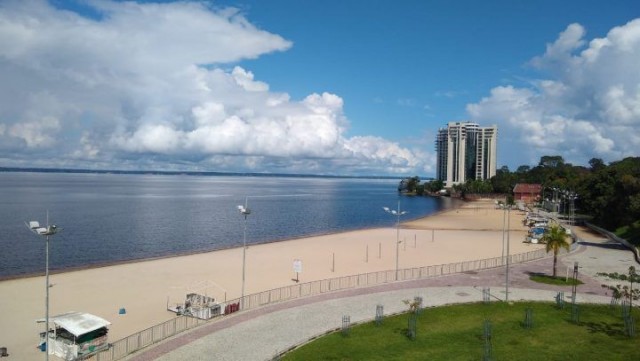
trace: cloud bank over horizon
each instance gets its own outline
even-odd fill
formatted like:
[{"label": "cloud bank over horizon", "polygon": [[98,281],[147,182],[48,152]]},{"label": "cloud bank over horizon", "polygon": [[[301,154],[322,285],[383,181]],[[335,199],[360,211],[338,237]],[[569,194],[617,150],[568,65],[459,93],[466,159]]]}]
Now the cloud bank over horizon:
[{"label": "cloud bank over horizon", "polygon": [[[329,51],[346,51],[349,41],[363,42],[375,50],[385,45],[364,33],[335,47],[312,36],[325,28],[294,27],[292,31],[308,35],[297,49],[292,41],[253,24],[241,10],[204,1],[143,2],[104,0],[70,1],[32,0],[0,0],[0,166],[143,170],[204,171],[354,175],[435,175],[436,158],[432,143],[438,128],[450,121],[469,120],[485,125],[498,124],[498,166],[536,165],[542,155],[560,155],[573,164],[584,165],[594,156],[608,162],[639,154],[640,137],[640,18],[615,26],[602,37],[588,38],[585,25],[562,23],[563,30],[534,58],[488,59],[508,67],[527,63],[502,84],[472,76],[457,85],[458,91],[441,91],[424,106],[424,122],[405,110],[418,108],[419,91],[407,92],[382,109],[380,100],[393,94],[384,87],[406,90],[407,84],[436,85],[446,90],[448,79],[456,79],[455,69],[442,69],[443,77],[433,78],[412,68],[394,68],[395,63],[384,63],[384,69],[368,55],[327,63],[324,57]],[[348,65],[387,72],[406,82],[390,84],[395,78],[350,78]],[[278,59],[271,81],[277,92],[250,67],[268,69],[271,60]],[[430,58],[432,47],[414,57],[426,57],[418,65],[439,70],[442,63]],[[382,92],[371,104],[356,101],[364,89]],[[339,92],[312,88],[322,81],[325,86],[342,82]],[[326,69],[325,79],[305,69],[313,58],[315,69]],[[451,108],[442,100],[474,93]],[[294,75],[288,66],[303,64]],[[283,15],[291,15],[287,6],[281,4]],[[439,35],[426,34],[427,38],[435,41]]]},{"label": "cloud bank over horizon", "polygon": [[638,156],[640,142],[640,68],[637,63],[640,58],[640,18],[623,25],[615,27],[603,38],[585,39],[586,29],[580,24],[570,24],[553,43],[547,44],[545,53],[532,59],[528,65],[541,74],[544,78],[528,80],[528,87],[518,87],[511,85],[494,87],[488,96],[475,103],[467,105],[467,111],[473,121],[497,123],[504,151],[499,151],[500,164],[514,164],[517,158],[527,160],[517,164],[536,165],[541,155],[562,155],[566,161],[579,165],[586,165],[590,158],[601,158],[608,162],[622,159],[629,156]]},{"label": "cloud bank over horizon", "polygon": [[300,100],[291,99],[287,93],[270,91],[269,85],[257,79],[250,70],[236,65],[240,61],[286,51],[294,45],[291,41],[255,27],[237,9],[213,7],[201,2],[141,3],[103,0],[88,2],[92,17],[52,6],[46,1],[11,1],[0,2],[0,118],[0,162],[5,165],[113,169],[193,170],[245,172],[341,174],[347,175],[432,173],[433,154],[417,149],[409,149],[382,138],[364,135],[347,137],[349,122],[343,111],[343,98],[327,92],[312,93]]}]

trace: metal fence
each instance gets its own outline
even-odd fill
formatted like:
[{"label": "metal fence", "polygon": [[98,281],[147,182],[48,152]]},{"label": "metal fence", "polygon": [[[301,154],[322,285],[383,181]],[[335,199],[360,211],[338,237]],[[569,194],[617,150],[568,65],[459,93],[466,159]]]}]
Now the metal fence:
[{"label": "metal fence", "polygon": [[[237,299],[226,302],[233,303],[239,302],[244,305],[244,310],[249,310],[279,302],[348,289],[370,287],[392,282],[409,281],[472,271],[477,271],[505,266],[507,261],[507,256],[486,259],[405,269],[381,271],[314,281],[287,286],[245,296],[243,300]],[[119,360],[137,351],[195,327],[211,322],[223,316],[209,320],[203,320],[186,316],[180,316],[112,343],[109,348],[77,360],[106,361],[112,361]],[[509,264],[526,262],[543,258],[548,253],[543,249],[509,256]]]}]

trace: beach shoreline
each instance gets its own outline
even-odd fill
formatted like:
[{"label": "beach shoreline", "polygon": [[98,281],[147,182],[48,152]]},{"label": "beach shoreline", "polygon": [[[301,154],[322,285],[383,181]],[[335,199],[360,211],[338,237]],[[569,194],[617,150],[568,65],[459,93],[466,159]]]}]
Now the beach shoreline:
[{"label": "beach shoreline", "polygon": [[[491,258],[502,255],[503,249],[503,211],[496,208],[492,200],[460,203],[460,207],[446,210],[421,218],[402,223],[399,228],[391,227],[364,229],[249,245],[246,254],[246,295],[293,284],[293,260],[301,260],[304,266],[299,276],[300,283],[356,274],[392,270],[398,265],[399,269]],[[220,301],[231,300],[240,296],[242,265],[242,247],[180,256],[165,257],[51,274],[50,315],[73,311],[89,312],[111,321],[109,339],[114,341],[175,317],[173,313],[167,311],[167,304],[184,301],[186,293],[193,292],[214,297]],[[0,308],[4,321],[13,327],[0,329],[0,338],[18,359],[34,359],[39,351],[35,350],[41,325],[34,322],[44,314],[44,277],[37,276],[0,281],[0,293],[13,297],[2,297]],[[510,234],[513,254],[537,250],[542,246],[522,243],[527,229],[519,221],[525,215],[518,212],[511,212]],[[121,308],[126,309],[126,314],[118,314]]]},{"label": "beach shoreline", "polygon": [[[231,249],[241,249],[243,245],[239,244],[204,250],[198,250],[181,253],[175,253],[151,257],[136,258],[123,260],[102,262],[78,266],[70,266],[62,268],[49,268],[50,275],[108,267],[148,261],[160,260],[177,257],[183,257],[206,253],[216,252]],[[329,236],[342,233],[356,231],[361,231],[382,228],[377,226],[314,233],[295,237],[273,239],[256,243],[247,242],[247,246],[253,246],[298,240],[315,237]],[[467,201],[459,199],[452,199],[453,206],[442,209],[428,215],[419,217],[401,222],[401,227],[406,223],[415,222],[462,207]],[[5,275],[0,275],[0,282],[4,281],[36,277],[41,277],[45,275],[44,271],[19,274]]]}]

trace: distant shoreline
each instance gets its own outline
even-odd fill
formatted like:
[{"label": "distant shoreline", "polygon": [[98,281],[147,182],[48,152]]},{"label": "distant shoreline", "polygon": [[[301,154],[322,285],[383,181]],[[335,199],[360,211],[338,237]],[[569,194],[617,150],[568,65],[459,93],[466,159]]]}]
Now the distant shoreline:
[{"label": "distant shoreline", "polygon": [[[142,175],[166,175],[177,176],[181,175],[194,176],[228,176],[251,177],[272,177],[295,178],[320,178],[343,179],[380,179],[389,180],[400,179],[403,177],[393,176],[369,175],[342,175],[320,174],[298,174],[276,173],[233,172],[197,171],[173,171],[151,170],[114,170],[92,169],[54,168],[50,168],[30,167],[26,168],[14,167],[0,167],[0,172],[16,172],[39,173],[62,173],[85,174],[119,174]],[[431,180],[432,178],[428,177],[422,178],[420,179]]]}]

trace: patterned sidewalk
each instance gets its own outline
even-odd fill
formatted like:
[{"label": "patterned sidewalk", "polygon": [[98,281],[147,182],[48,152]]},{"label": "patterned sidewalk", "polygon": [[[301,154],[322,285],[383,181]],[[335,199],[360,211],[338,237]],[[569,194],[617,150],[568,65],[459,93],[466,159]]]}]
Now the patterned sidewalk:
[{"label": "patterned sidewalk", "polygon": [[[313,337],[339,327],[343,315],[350,315],[352,323],[373,319],[377,305],[383,305],[385,315],[405,311],[407,306],[401,300],[421,296],[426,307],[449,304],[482,301],[482,289],[489,286],[493,300],[505,300],[506,268],[498,268],[479,272],[470,272],[427,279],[386,284],[369,288],[352,289],[284,302],[222,318],[137,353],[127,359],[136,361],[157,360],[200,360],[261,361],[270,359],[279,351],[286,350]],[[579,262],[579,278],[584,284],[578,286],[577,302],[592,303],[608,303],[611,297],[601,285],[605,280],[595,275],[599,272],[613,272],[626,273],[629,266],[634,264],[632,253],[607,240],[594,238],[582,243],[573,253],[560,256],[558,264],[558,275],[572,274],[574,262]],[[509,301],[530,300],[553,301],[556,293],[563,290],[567,298],[571,296],[571,287],[540,284],[529,280],[529,275],[537,273],[551,274],[553,258],[549,257],[537,261],[509,266]]]}]

